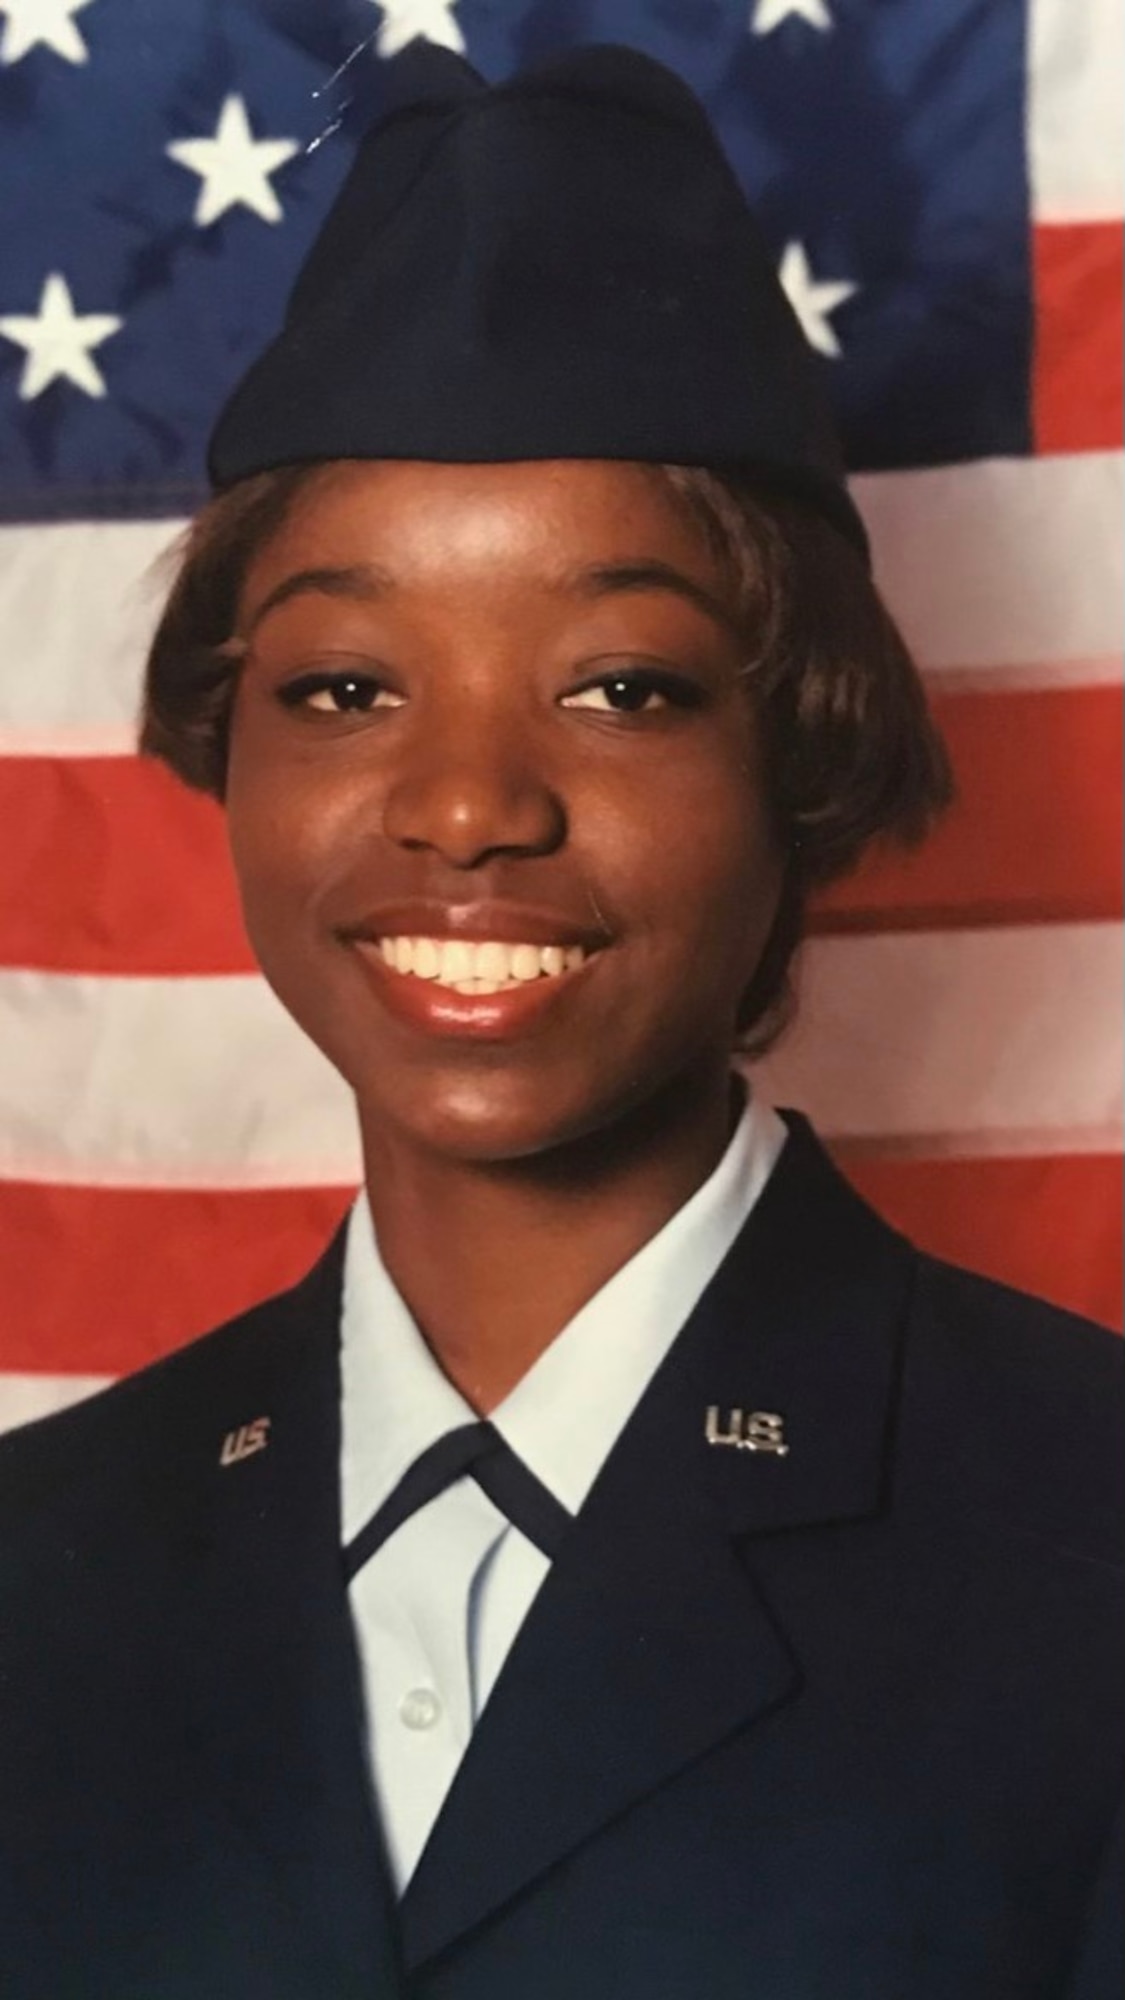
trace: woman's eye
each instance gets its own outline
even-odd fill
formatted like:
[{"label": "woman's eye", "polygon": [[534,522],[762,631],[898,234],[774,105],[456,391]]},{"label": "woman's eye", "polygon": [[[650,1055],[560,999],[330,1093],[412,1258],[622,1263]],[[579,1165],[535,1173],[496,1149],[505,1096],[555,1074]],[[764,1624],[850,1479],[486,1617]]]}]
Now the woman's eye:
[{"label": "woman's eye", "polygon": [[327,714],[367,713],[378,707],[398,707],[403,698],[372,675],[348,672],[322,673],[302,675],[279,690],[281,702],[288,708],[301,708]]},{"label": "woman's eye", "polygon": [[699,706],[703,699],[703,691],[693,683],[674,675],[647,670],[629,670],[605,675],[563,698],[562,706],[627,715],[654,713],[670,707],[690,708]]}]

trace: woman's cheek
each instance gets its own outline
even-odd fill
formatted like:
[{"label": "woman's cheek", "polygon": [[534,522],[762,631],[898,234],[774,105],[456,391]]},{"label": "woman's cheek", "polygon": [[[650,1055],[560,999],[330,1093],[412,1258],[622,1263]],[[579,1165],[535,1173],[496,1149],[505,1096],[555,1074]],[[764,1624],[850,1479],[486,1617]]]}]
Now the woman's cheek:
[{"label": "woman's cheek", "polygon": [[317,898],[340,873],[357,837],[351,830],[355,819],[353,801],[297,764],[274,770],[266,783],[255,777],[242,787],[236,782],[227,807],[232,856],[246,902],[270,901],[303,907]]}]

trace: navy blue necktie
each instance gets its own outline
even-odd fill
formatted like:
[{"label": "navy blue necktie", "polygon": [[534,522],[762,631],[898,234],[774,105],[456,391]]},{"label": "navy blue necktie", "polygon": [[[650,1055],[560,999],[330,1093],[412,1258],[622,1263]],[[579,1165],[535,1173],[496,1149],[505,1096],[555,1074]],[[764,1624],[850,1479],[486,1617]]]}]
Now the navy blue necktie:
[{"label": "navy blue necktie", "polygon": [[466,1424],[440,1438],[411,1465],[386,1500],[344,1550],[345,1575],[349,1582],[384,1542],[409,1517],[465,1474],[472,1476],[486,1495],[520,1532],[553,1561],[573,1517],[513,1451],[491,1424],[483,1420]]}]

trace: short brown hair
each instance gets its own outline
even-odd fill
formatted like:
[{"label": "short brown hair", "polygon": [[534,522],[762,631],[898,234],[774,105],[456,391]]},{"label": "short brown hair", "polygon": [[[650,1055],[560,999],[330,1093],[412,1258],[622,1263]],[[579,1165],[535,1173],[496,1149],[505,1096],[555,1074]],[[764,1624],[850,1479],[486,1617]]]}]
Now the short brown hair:
[{"label": "short brown hair", "polygon": [[[792,962],[805,928],[809,892],[847,874],[876,839],[904,847],[918,846],[954,795],[948,754],[930,713],[920,673],[855,548],[809,506],[738,471],[676,466],[647,467],[702,531],[744,615],[750,655],[745,672],[764,736],[764,762],[775,826],[789,857],[780,908],[739,1017],[740,1049],[757,1057],[776,1041],[793,1013]],[[224,794],[230,719],[239,665],[221,649],[232,636],[239,596],[252,557],[281,526],[298,491],[322,468],[300,464],[253,476],[203,507],[181,544],[177,571],[146,662],[140,749],[163,760],[184,782],[221,800]]]}]

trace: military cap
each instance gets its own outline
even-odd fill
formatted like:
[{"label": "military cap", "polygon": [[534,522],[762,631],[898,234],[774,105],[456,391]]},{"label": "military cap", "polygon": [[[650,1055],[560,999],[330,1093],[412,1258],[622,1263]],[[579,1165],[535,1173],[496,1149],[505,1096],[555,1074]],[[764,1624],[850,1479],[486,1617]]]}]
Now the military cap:
[{"label": "military cap", "polygon": [[699,102],[683,80],[655,60],[623,46],[580,46],[492,87],[459,55],[419,40],[385,68],[389,92],[296,279],[283,328],[232,394],[213,434],[208,467],[217,489],[279,464],[341,458],[488,462],[560,458],[636,460],[741,468],[805,499],[866,554],[866,534],[847,492],[820,371],[779,281],[770,248]]}]

